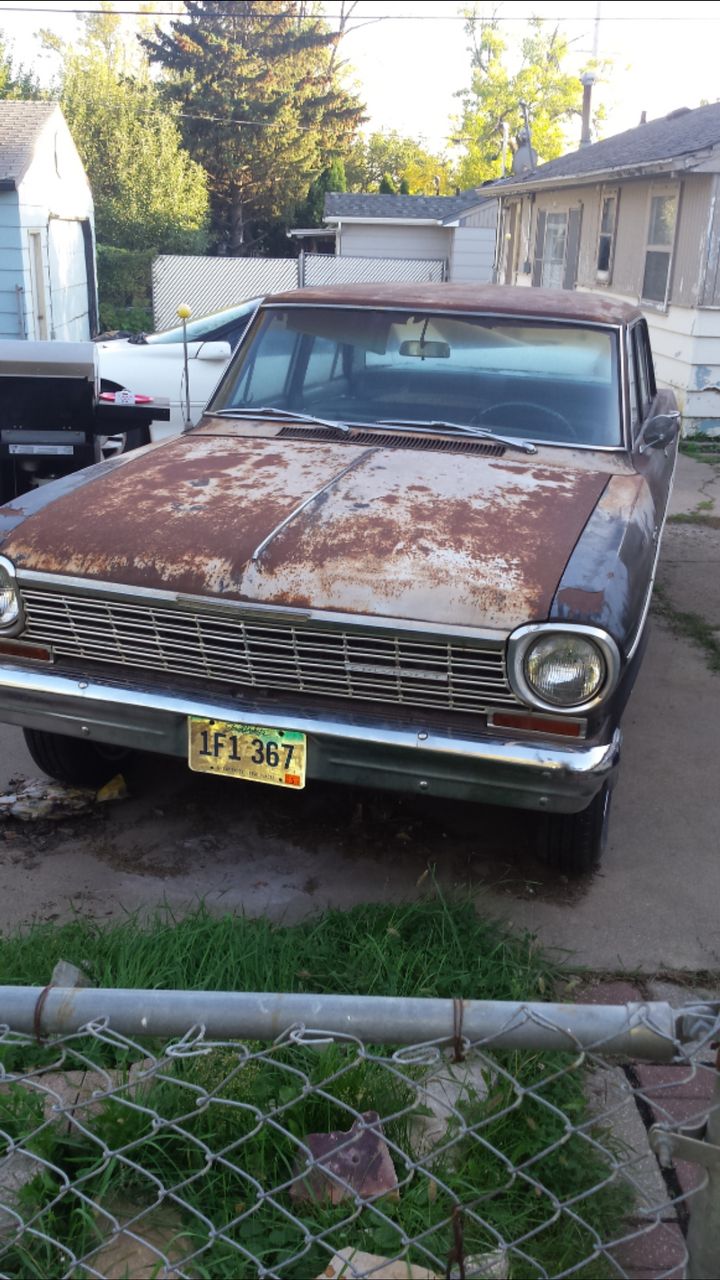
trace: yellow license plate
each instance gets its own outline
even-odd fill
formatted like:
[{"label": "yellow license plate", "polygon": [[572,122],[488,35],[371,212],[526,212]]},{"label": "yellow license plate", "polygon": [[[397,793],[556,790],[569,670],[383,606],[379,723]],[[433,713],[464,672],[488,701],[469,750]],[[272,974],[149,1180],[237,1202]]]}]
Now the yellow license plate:
[{"label": "yellow license plate", "polygon": [[306,735],[295,731],[269,728],[197,717],[188,717],[188,760],[191,770],[231,776],[272,785],[302,789],[305,784],[306,758]]}]

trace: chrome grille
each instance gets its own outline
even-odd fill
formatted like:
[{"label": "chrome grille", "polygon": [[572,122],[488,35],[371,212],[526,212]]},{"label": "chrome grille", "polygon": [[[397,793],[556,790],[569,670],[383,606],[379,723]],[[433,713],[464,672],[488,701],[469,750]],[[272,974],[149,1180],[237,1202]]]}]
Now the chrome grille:
[{"label": "chrome grille", "polygon": [[140,600],[124,600],[22,588],[27,624],[23,637],[52,645],[55,655],[157,671],[261,689],[290,691],[366,701],[479,713],[492,708],[518,705],[506,679],[504,651],[479,642],[449,641],[408,631],[389,635],[374,633],[361,627],[327,628],[317,624],[234,616],[228,611],[191,611]]}]

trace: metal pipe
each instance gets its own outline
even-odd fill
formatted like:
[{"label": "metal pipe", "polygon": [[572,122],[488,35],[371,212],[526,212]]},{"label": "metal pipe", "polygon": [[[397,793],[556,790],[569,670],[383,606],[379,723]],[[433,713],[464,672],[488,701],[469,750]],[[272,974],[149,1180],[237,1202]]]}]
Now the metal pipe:
[{"label": "metal pipe", "polygon": [[272,1040],[293,1027],[355,1037],[369,1044],[410,1045],[452,1040],[458,1030],[468,1044],[483,1043],[487,1048],[569,1051],[592,1049],[600,1053],[669,1062],[676,1052],[675,1013],[666,1001],[611,1006],[521,1002],[300,994],[71,988],[7,986],[0,988],[0,1020],[14,1031],[47,1035],[76,1033],[90,1022],[107,1019],[112,1029],[126,1036],[179,1037],[195,1026],[202,1026],[209,1038]]},{"label": "metal pipe", "polygon": [[[705,1146],[703,1166],[705,1175],[705,1182],[690,1200],[690,1219],[687,1236],[688,1260],[686,1273],[689,1280],[710,1280],[718,1275],[720,1268],[720,1075],[716,1071],[712,1103],[703,1137]],[[680,1151],[677,1158],[684,1158]]]},{"label": "metal pipe", "polygon": [[591,144],[591,106],[592,88],[596,79],[595,73],[587,72],[580,77],[583,88],[582,125],[580,144],[581,148]]}]

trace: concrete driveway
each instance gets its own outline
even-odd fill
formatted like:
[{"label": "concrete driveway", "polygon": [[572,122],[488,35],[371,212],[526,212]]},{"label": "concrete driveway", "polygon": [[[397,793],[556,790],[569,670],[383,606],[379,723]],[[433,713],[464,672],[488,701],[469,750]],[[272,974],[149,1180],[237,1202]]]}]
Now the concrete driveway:
[{"label": "concrete driveway", "polygon": [[[0,928],[6,930],[31,919],[65,919],[77,911],[103,918],[167,903],[179,910],[203,897],[210,907],[294,919],[329,905],[344,907],[366,900],[398,901],[429,890],[431,866],[441,886],[466,886],[476,897],[478,909],[537,933],[543,942],[571,953],[577,962],[602,970],[720,970],[717,903],[720,899],[720,789],[716,779],[720,748],[720,676],[708,666],[708,646],[719,632],[703,631],[705,649],[697,643],[698,628],[688,613],[720,627],[720,527],[720,469],[681,457],[672,511],[702,517],[701,523],[668,524],[662,565],[663,614],[654,616],[645,663],[626,714],[624,762],[616,791],[610,844],[601,871],[588,881],[569,883],[550,878],[530,855],[532,815],[316,785],[300,795],[190,774],[180,761],[145,759],[127,773],[132,797],[91,815],[54,824],[5,823],[0,831]],[[38,776],[18,730],[0,726],[0,786],[14,778]]]}]

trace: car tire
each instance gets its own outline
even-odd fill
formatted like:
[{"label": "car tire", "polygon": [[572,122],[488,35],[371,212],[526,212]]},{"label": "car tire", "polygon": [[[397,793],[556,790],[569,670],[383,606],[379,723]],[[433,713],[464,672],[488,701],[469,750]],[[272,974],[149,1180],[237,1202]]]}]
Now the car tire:
[{"label": "car tire", "polygon": [[544,814],[539,821],[537,850],[540,858],[547,866],[564,875],[574,877],[588,874],[599,864],[607,844],[612,794],[611,786],[606,782],[602,789],[587,808],[575,814]]},{"label": "car tire", "polygon": [[125,766],[135,753],[131,750],[104,744],[98,744],[48,732],[24,729],[23,733],[28,750],[34,762],[42,771],[58,781],[71,785],[98,788],[108,781]]}]

